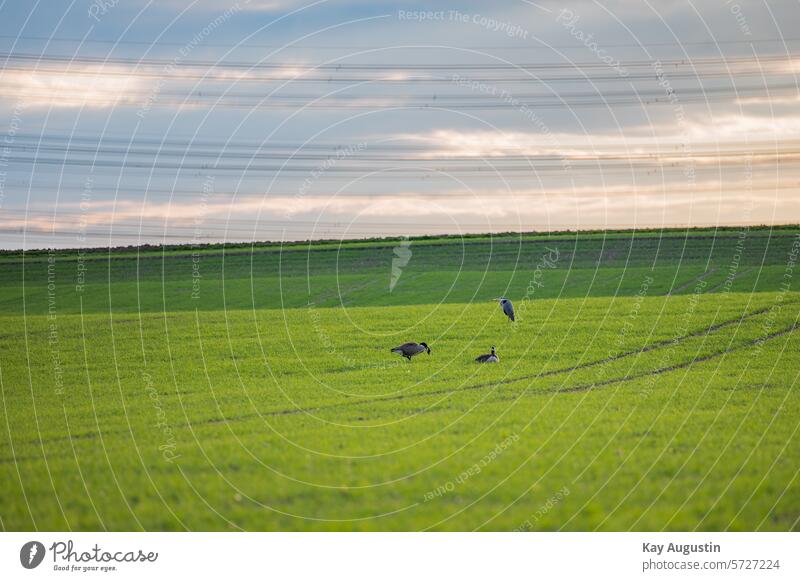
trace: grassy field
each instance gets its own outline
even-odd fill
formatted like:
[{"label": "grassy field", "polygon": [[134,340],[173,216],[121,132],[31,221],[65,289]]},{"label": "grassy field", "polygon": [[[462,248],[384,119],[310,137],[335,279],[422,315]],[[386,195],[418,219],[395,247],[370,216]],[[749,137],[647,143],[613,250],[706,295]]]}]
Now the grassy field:
[{"label": "grassy field", "polygon": [[[0,425],[0,523],[4,530],[745,530],[800,530],[800,334],[796,329],[800,315],[800,228],[622,232],[301,244],[192,250],[184,248],[0,255]],[[426,341],[433,351],[408,363],[388,351],[404,341]],[[511,326],[492,299],[503,294],[515,302],[518,320]],[[500,364],[480,367],[472,359],[496,344]]]}]

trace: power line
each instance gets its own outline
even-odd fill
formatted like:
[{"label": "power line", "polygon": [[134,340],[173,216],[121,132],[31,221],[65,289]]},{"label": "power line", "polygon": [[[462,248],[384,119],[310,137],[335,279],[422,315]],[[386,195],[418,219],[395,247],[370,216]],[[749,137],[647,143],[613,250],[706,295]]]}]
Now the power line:
[{"label": "power line", "polygon": [[[484,157],[484,167],[471,168],[449,167],[443,164],[427,167],[418,162],[408,167],[400,165],[385,167],[366,166],[332,167],[325,170],[325,174],[361,176],[378,172],[385,179],[392,179],[389,174],[402,174],[405,178],[412,174],[450,177],[454,175],[480,177],[496,180],[501,173],[505,177],[511,174],[536,175],[540,173],[551,172],[567,174],[581,172],[609,174],[615,171],[628,175],[635,170],[660,171],[664,168],[684,168],[688,164],[675,161],[633,163],[629,160],[621,160],[612,163],[606,162],[606,167],[598,169],[596,161],[589,161],[586,165],[574,164],[566,167],[563,163],[507,165],[494,167],[495,160],[490,167]],[[14,157],[11,162],[33,165],[45,165],[60,167],[84,167],[127,170],[198,172],[234,172],[246,174],[266,173],[271,174],[298,174],[310,176],[319,171],[319,166],[298,166],[242,164],[194,163],[179,163],[141,162],[126,160],[69,160],[50,158]],[[800,162],[800,158],[775,154],[768,160],[750,160],[749,165],[783,166]],[[732,163],[721,158],[710,169],[718,169],[725,162]],[[740,166],[742,161],[735,161]]]},{"label": "power line", "polygon": [[[393,48],[428,50],[432,48],[450,49],[471,51],[476,50],[557,50],[586,49],[585,44],[568,44],[550,45],[542,44],[519,46],[521,45],[479,45],[462,47],[424,44],[393,47],[384,45],[299,45],[247,43],[214,43],[204,42],[202,47],[227,48],[256,48],[298,50],[352,50],[359,51],[382,50]],[[603,44],[609,48],[633,48],[738,45],[779,44],[796,42],[800,41],[800,37],[785,37],[787,38],[728,39],[701,41],[622,43]],[[95,39],[60,37],[8,35],[0,35],[0,39],[8,39],[16,41],[33,41],[90,44],[157,46],[186,46],[188,41],[179,41],[120,39]]]},{"label": "power line", "polygon": [[[71,65],[82,64],[99,64],[105,66],[112,66],[116,65],[159,68],[168,67],[214,69],[279,70],[284,69],[318,71],[426,71],[543,70],[566,69],[609,68],[608,63],[597,61],[511,64],[507,63],[439,63],[371,64],[335,63],[310,64],[287,62],[279,63],[224,61],[208,61],[140,58],[72,56],[50,55],[39,55],[27,53],[0,53],[0,59],[15,61],[67,63]],[[732,57],[708,57],[665,59],[658,59],[659,64],[664,68],[730,65],[794,61],[797,57],[793,55],[773,55]],[[618,66],[626,68],[652,68],[656,60],[637,60],[635,61],[621,61]]]},{"label": "power line", "polygon": [[[4,145],[8,151],[39,152],[74,154],[90,154],[94,156],[122,156],[126,157],[147,156],[156,158],[165,157],[179,157],[183,159],[213,159],[215,163],[220,160],[235,159],[256,160],[279,160],[291,163],[298,161],[329,161],[334,160],[338,163],[360,162],[403,163],[471,163],[486,161],[493,164],[524,161],[615,162],[629,162],[686,159],[700,159],[761,158],[784,157],[800,155],[800,149],[778,148],[773,144],[763,148],[749,147],[745,149],[674,151],[644,152],[586,153],[519,153],[519,148],[506,150],[502,156],[494,154],[485,156],[475,155],[439,153],[412,156],[378,155],[367,149],[352,152],[347,156],[338,156],[321,153],[307,153],[301,149],[296,152],[262,152],[257,148],[247,152],[229,152],[225,150],[205,150],[129,147],[111,147],[99,144],[95,146],[54,144],[45,142],[35,144],[13,143]],[[8,160],[18,160],[14,157]]]},{"label": "power line", "polygon": [[[223,108],[241,108],[265,110],[295,109],[301,107],[308,109],[341,110],[372,110],[390,107],[401,109],[505,110],[514,110],[524,106],[530,108],[568,108],[667,105],[674,105],[673,101],[661,91],[614,92],[596,93],[521,94],[510,99],[491,95],[425,94],[409,94],[397,96],[363,94],[324,96],[312,94],[272,95],[266,98],[263,93],[249,92],[194,91],[187,93],[172,91],[160,92],[157,99],[150,100],[152,93],[141,91],[125,91],[124,96],[115,97],[114,106],[138,105],[149,103],[152,107],[205,105]],[[737,88],[719,87],[680,90],[681,103],[717,103],[737,99],[757,98],[800,97],[797,86],[793,84]],[[109,104],[110,98],[63,91],[57,97],[59,103],[92,104]],[[0,96],[22,99],[54,99],[53,93],[0,89]]]},{"label": "power line", "polygon": [[[435,76],[377,76],[343,77],[331,75],[327,76],[279,75],[254,75],[249,73],[231,77],[231,73],[221,74],[211,71],[201,74],[191,74],[170,72],[165,76],[165,72],[157,72],[109,70],[68,70],[43,67],[30,68],[16,66],[6,66],[0,71],[15,71],[27,73],[49,73],[61,75],[67,74],[80,77],[94,77],[103,76],[148,78],[173,81],[186,80],[233,83],[264,83],[269,82],[333,84],[346,83],[350,84],[365,83],[412,84],[443,84],[454,85],[453,75]],[[569,82],[611,82],[658,81],[656,73],[634,73],[626,75],[617,74],[570,76],[563,75],[545,76],[540,75],[498,76],[487,76],[464,78],[464,81],[480,83],[518,83],[523,84]],[[670,80],[732,79],[742,77],[762,77],[766,74],[771,75],[796,76],[787,66],[785,70],[769,71],[759,68],[732,71],[668,73],[664,76]]]},{"label": "power line", "polygon": [[[126,147],[143,144],[155,145],[159,147],[178,147],[184,150],[196,146],[219,147],[229,150],[285,150],[290,153],[294,151],[330,151],[334,153],[354,146],[356,142],[347,143],[337,142],[301,142],[277,141],[213,140],[187,137],[182,140],[174,138],[160,138],[136,135],[134,139],[116,134],[93,135],[51,132],[47,134],[17,133],[14,141],[46,144],[50,142],[104,144],[113,143],[120,144]],[[380,142],[368,144],[368,151],[430,151],[430,145],[420,145],[408,142],[394,143]],[[735,149],[739,144],[727,145],[713,141],[702,142],[698,141],[691,144],[695,152],[709,149],[713,151],[724,151],[726,147]],[[776,140],[748,141],[748,150],[763,148],[773,151],[776,147]],[[558,144],[561,149],[579,149],[583,152],[588,147],[587,143],[569,144]],[[670,144],[664,145],[656,141],[652,145],[660,152],[664,147],[668,152],[679,148],[680,144]],[[601,151],[619,146],[591,144],[592,151]],[[494,151],[510,153],[518,151],[517,147],[503,147],[493,148]],[[800,139],[783,139],[778,143],[800,146]]]},{"label": "power line", "polygon": [[[790,184],[791,181],[750,184],[737,179],[729,182],[720,182],[715,184],[686,186],[671,184],[656,188],[646,186],[646,195],[661,195],[736,192],[800,190],[800,180]],[[141,202],[172,198],[179,200],[183,198],[195,199],[209,195],[200,188],[192,190],[181,189],[137,188],[126,186],[114,187],[93,187],[93,197],[100,197],[104,194],[110,199]],[[472,192],[468,191],[438,191],[434,194],[416,191],[415,195],[439,198],[469,198],[480,197],[493,198],[498,196],[514,198],[542,198],[564,194],[564,190],[552,191],[545,189],[536,191],[507,190],[499,194],[493,191]],[[260,196],[264,199],[275,198],[300,198],[320,197],[321,194],[300,196],[297,190],[283,192],[251,190],[234,189],[215,190],[210,196],[223,203],[235,203],[236,199],[249,198]],[[578,187],[565,193],[571,195],[592,196],[606,196],[643,195],[634,188],[615,189],[604,185],[591,192]],[[380,193],[368,192],[346,192],[335,195],[339,198],[371,199],[407,195],[407,192],[384,192]],[[59,184],[57,188],[59,192],[85,192],[85,187]],[[25,209],[5,208],[4,212],[21,214]],[[11,187],[26,188],[25,184],[9,184],[6,191]],[[131,198],[133,194],[141,197]]]},{"label": "power line", "polygon": [[[495,95],[483,93],[424,93],[420,94],[410,93],[402,96],[366,93],[356,96],[344,94],[337,94],[321,96],[317,93],[276,93],[268,96],[268,100],[311,101],[323,98],[327,101],[339,102],[362,99],[392,99],[438,101],[448,99],[472,101],[483,100],[487,101],[504,99],[504,95]],[[629,91],[560,92],[518,93],[510,94],[518,101],[550,98],[575,99],[590,99],[624,97],[656,98],[665,96],[663,90]],[[773,85],[763,84],[739,87],[735,86],[725,87],[690,88],[681,90],[681,96],[693,95],[722,94],[729,96],[741,95],[755,92],[761,95],[781,91],[789,91],[798,95],[798,85],[794,83],[782,83]],[[264,92],[218,91],[197,89],[188,91],[159,91],[158,96],[212,99],[228,98],[245,99],[249,98],[265,100]],[[52,92],[26,92],[14,91],[12,87],[6,89],[0,88],[0,96],[27,96],[36,97],[53,96]],[[125,90],[125,98],[148,97],[152,95],[152,91]],[[59,91],[58,98],[69,96],[69,90]]]}]

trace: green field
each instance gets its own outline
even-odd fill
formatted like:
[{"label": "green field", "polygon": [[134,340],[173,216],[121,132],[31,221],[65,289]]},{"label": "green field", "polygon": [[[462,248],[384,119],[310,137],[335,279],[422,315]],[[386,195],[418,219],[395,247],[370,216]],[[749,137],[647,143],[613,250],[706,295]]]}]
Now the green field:
[{"label": "green field", "polygon": [[[0,525],[6,530],[800,530],[800,331],[799,228],[778,228],[437,238],[337,243],[162,249],[0,254],[0,388]],[[404,341],[426,341],[433,351],[408,363],[388,351]],[[503,294],[516,302],[518,321],[511,326],[492,299]],[[496,344],[501,363],[482,367],[472,360]]]}]

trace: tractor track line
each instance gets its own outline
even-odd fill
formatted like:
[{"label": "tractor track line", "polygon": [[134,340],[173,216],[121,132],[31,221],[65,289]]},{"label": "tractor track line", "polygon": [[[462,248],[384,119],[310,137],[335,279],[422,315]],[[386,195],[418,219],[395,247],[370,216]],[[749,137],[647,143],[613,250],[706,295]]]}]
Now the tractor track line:
[{"label": "tractor track line", "polygon": [[689,361],[660,368],[652,371],[645,372],[635,375],[611,379],[600,382],[562,389],[547,390],[547,393],[575,393],[588,391],[595,388],[640,379],[647,377],[659,375],[670,372],[689,367],[697,363],[701,363],[760,344],[791,333],[800,327],[800,323],[795,323],[785,328],[735,346],[730,348],[699,357],[697,357]]},{"label": "tractor track line", "polygon": [[685,290],[694,284],[696,284],[704,280],[708,277],[717,272],[717,267],[713,267],[700,275],[695,277],[678,287],[670,290],[667,294],[667,296],[674,296],[679,293]]},{"label": "tractor track line", "polygon": [[756,267],[750,267],[739,271],[735,273],[731,276],[726,277],[722,282],[709,289],[706,290],[705,293],[714,293],[725,286],[730,280],[731,283],[738,278],[747,274],[753,271]]}]

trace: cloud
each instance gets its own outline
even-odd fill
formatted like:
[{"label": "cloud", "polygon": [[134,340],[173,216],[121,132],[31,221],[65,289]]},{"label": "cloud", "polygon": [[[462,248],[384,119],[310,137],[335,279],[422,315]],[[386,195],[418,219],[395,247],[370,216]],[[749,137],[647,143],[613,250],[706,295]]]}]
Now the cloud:
[{"label": "cloud", "polygon": [[40,107],[108,107],[126,103],[137,103],[136,98],[131,96],[132,92],[146,86],[142,79],[130,74],[127,68],[96,65],[65,67],[61,70],[9,69],[0,71],[0,84],[8,88],[10,92],[4,92],[4,97],[23,100],[27,106]]},{"label": "cloud", "polygon": [[741,143],[743,140],[756,141],[760,139],[775,140],[783,140],[796,139],[800,134],[800,115],[786,116],[775,118],[746,114],[728,114],[714,117],[713,119],[697,119],[692,121],[689,126],[689,134],[693,140],[723,141],[729,141]]},{"label": "cloud", "polygon": [[[48,65],[47,69],[32,68],[0,70],[0,82],[3,88],[0,94],[0,100],[22,100],[31,107],[82,108],[104,108],[122,106],[163,105],[171,107],[214,107],[215,101],[192,100],[192,93],[199,90],[204,86],[198,79],[207,75],[206,83],[226,83],[216,87],[218,92],[233,82],[256,78],[256,73],[246,70],[226,69],[222,66],[182,71],[178,65],[172,66],[168,60],[164,65],[141,64],[119,65],[98,64],[84,65],[80,64]],[[310,69],[300,64],[286,64],[269,69],[269,76],[276,80],[291,80],[310,73]],[[168,89],[171,99],[165,97]]]},{"label": "cloud", "polygon": [[[721,145],[742,145],[747,142],[791,140],[800,137],[800,114],[772,118],[744,112],[719,114],[710,119],[705,115],[688,115],[684,123],[666,121],[656,124],[627,126],[624,132],[595,132],[589,133],[567,132],[552,133],[493,130],[471,130],[441,129],[425,132],[401,134],[402,139],[427,145],[429,155],[450,156],[470,156],[478,158],[501,158],[510,154],[529,156],[556,155],[573,158],[592,155],[600,151],[615,151],[622,155],[631,155],[643,153],[657,153],[675,145],[686,144],[687,140],[693,144],[713,144],[712,153]],[[697,150],[698,157],[703,157],[702,150]]]},{"label": "cloud", "polygon": [[228,230],[248,230],[259,224],[280,224],[288,229],[304,227],[316,223],[382,223],[399,224],[405,221],[442,224],[483,223],[502,229],[511,225],[549,220],[565,225],[575,218],[584,223],[600,223],[611,215],[616,224],[635,223],[644,214],[650,223],[661,214],[668,215],[672,223],[684,223],[692,217],[709,220],[718,214],[740,222],[744,207],[755,204],[746,215],[767,223],[800,220],[800,210],[795,201],[795,192],[775,182],[735,183],[717,180],[706,180],[690,185],[655,183],[635,187],[591,185],[506,191],[486,190],[480,192],[446,191],[435,195],[411,191],[392,194],[327,196],[249,195],[233,197],[219,192],[199,200],[147,201],[132,200],[98,201],[82,206],[78,203],[60,203],[57,209],[43,206],[24,215],[11,212],[4,225],[9,228],[26,228],[30,231],[77,231],[78,227],[107,229],[123,225],[136,228],[187,231],[197,228],[222,235]]}]

